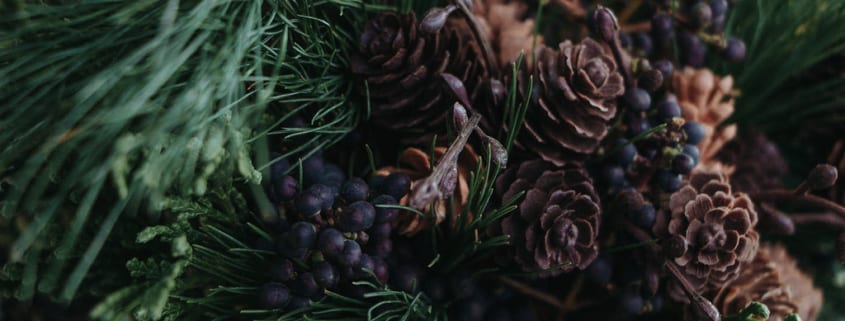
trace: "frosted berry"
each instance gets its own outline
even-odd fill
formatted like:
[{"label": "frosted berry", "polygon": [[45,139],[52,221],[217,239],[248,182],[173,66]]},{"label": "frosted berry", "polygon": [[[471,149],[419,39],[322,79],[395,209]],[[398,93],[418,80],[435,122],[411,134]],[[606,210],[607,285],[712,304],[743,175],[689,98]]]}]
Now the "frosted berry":
[{"label": "frosted berry", "polygon": [[333,228],[326,228],[320,232],[318,240],[318,249],[326,256],[332,258],[336,257],[342,253],[344,249],[346,240],[340,231]]},{"label": "frosted berry", "polygon": [[290,294],[287,287],[283,284],[274,282],[265,284],[259,289],[259,300],[264,307],[271,308],[282,308],[287,304],[290,298]]},{"label": "frosted berry", "polygon": [[369,187],[367,183],[362,179],[356,177],[348,180],[342,187],[340,191],[340,195],[345,201],[350,202],[361,201],[366,200],[369,194]]},{"label": "frosted berry", "polygon": [[363,201],[357,201],[342,209],[338,218],[338,226],[342,231],[349,232],[358,232],[370,228],[374,222],[376,214],[376,210],[370,203]]},{"label": "frosted berry", "polygon": [[689,121],[684,124],[682,128],[686,136],[688,144],[698,144],[703,141],[706,135],[704,127],[699,123],[695,121]]}]

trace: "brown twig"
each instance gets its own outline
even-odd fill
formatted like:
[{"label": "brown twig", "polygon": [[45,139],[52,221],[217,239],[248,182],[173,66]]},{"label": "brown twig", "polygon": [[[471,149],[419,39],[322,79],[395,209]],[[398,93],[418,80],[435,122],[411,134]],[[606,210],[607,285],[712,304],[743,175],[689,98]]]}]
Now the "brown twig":
[{"label": "brown twig", "polygon": [[628,3],[628,4],[619,15],[619,20],[620,24],[624,24],[627,22],[640,6],[642,4],[642,0],[633,0]]},{"label": "brown twig", "polygon": [[827,199],[811,194],[801,195],[797,195],[792,191],[781,189],[776,189],[751,194],[750,198],[758,202],[771,202],[775,203],[780,202],[789,202],[796,205],[813,206],[820,208],[826,209],[845,219],[845,207]]},{"label": "brown twig", "polygon": [[644,22],[639,22],[631,24],[621,25],[620,27],[620,31],[624,33],[625,33],[647,32],[651,31],[651,22],[649,21],[642,21]]},{"label": "brown twig", "polygon": [[567,305],[556,297],[545,292],[535,289],[528,285],[513,279],[500,275],[499,280],[506,285],[523,294],[538,300],[556,308],[562,311],[566,311],[569,309]]},{"label": "brown twig", "polygon": [[805,224],[818,223],[836,227],[841,229],[845,229],[845,219],[831,212],[822,212],[818,213],[795,213],[789,216],[795,224]]}]

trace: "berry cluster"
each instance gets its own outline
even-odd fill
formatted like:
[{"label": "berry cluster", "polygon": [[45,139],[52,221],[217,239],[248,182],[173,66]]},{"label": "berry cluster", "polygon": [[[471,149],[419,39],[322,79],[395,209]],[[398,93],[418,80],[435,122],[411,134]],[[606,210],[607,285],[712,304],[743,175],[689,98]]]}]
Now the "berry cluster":
[{"label": "berry cluster", "polygon": [[[647,23],[650,28],[620,34],[620,40],[627,51],[639,57],[662,58],[673,57],[676,43],[682,65],[700,67],[704,65],[709,47],[718,51],[720,57],[730,62],[739,62],[745,59],[746,50],[744,41],[734,38],[725,38],[723,34],[729,8],[727,0],[684,0],[679,2],[664,0],[655,0],[650,10],[651,14],[650,19]],[[677,3],[677,7],[672,6]]]},{"label": "berry cluster", "polygon": [[[685,121],[681,116],[681,109],[674,95],[663,91],[660,85],[650,91],[636,85],[627,89],[621,101],[625,107],[617,138],[607,146],[608,157],[603,165],[603,174],[597,176],[604,177],[604,182],[610,189],[611,194],[627,189],[643,190],[650,185],[655,185],[665,192],[675,192],[683,183],[683,175],[689,174],[699,161],[700,153],[696,145],[704,139],[705,133],[701,124],[694,121]],[[671,67],[661,67],[663,61],[658,61],[653,68],[661,75],[671,75]],[[652,95],[661,97],[656,102],[652,102]]]},{"label": "berry cluster", "polygon": [[444,308],[449,320],[466,321],[532,321],[538,318],[526,297],[517,295],[514,291],[498,282],[484,279],[484,276],[474,275],[470,270],[462,269],[447,272],[428,267],[431,260],[435,259],[437,254],[431,245],[431,238],[421,235],[412,238],[396,239],[396,249],[387,261],[392,268],[390,282],[392,288],[415,294],[422,292],[436,305]]},{"label": "berry cluster", "polygon": [[276,161],[271,170],[271,182],[267,194],[278,210],[279,216],[266,222],[274,236],[274,249],[278,256],[272,260],[268,268],[269,282],[263,285],[259,292],[260,303],[266,308],[291,309],[307,306],[311,300],[318,300],[329,290],[356,297],[362,297],[366,288],[353,285],[352,282],[365,280],[383,283],[388,281],[388,266],[385,260],[392,251],[391,224],[398,214],[397,202],[408,193],[410,188],[410,179],[405,174],[394,174],[384,177],[374,177],[369,183],[358,177],[347,178],[336,164],[327,163],[320,153],[302,160],[299,170],[301,181],[286,173],[292,169],[286,160]]}]

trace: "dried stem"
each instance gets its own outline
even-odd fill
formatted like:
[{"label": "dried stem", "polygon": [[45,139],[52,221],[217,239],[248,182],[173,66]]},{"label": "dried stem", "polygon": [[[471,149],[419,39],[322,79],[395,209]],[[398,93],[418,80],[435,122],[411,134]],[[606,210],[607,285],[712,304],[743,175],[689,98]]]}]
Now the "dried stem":
[{"label": "dried stem", "polygon": [[466,125],[461,130],[458,137],[449,147],[446,152],[432,171],[431,175],[415,186],[410,195],[409,202],[410,206],[417,209],[422,209],[444,196],[440,186],[444,183],[444,179],[450,178],[450,174],[456,170],[458,158],[465,146],[469,137],[477,126],[481,118],[480,114],[477,113],[472,115]]},{"label": "dried stem", "polygon": [[845,219],[845,207],[827,199],[811,194],[801,195],[797,195],[792,191],[781,189],[775,189],[751,194],[750,198],[758,202],[790,202],[797,205],[813,206],[826,209],[839,216]]},{"label": "dried stem", "polygon": [[566,311],[569,309],[567,305],[556,297],[545,292],[535,289],[528,285],[513,279],[501,275],[498,280],[517,291],[523,294],[555,307],[561,311]]},{"label": "dried stem", "polygon": [[805,224],[818,223],[836,227],[840,229],[845,229],[845,219],[831,212],[822,212],[818,213],[795,213],[789,216],[795,224]]}]

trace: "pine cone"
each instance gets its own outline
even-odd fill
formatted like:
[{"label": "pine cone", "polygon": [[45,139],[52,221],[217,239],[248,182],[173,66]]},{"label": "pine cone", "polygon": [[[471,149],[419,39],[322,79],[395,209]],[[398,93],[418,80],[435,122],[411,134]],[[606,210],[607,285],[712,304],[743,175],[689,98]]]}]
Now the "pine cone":
[{"label": "pine cone", "polygon": [[[588,155],[593,153],[608,132],[609,122],[616,114],[616,98],[624,92],[623,79],[619,73],[611,53],[595,41],[588,38],[576,45],[567,40],[559,45],[559,51],[546,47],[538,48],[535,70],[535,92],[533,96],[538,98],[528,110],[524,128],[516,142],[517,146],[525,150],[535,152],[541,157],[557,166],[580,162]],[[528,80],[523,78],[519,82],[525,86]]]},{"label": "pine cone", "polygon": [[[671,238],[681,241],[686,246],[680,246],[680,251],[674,254],[673,262],[677,264],[695,289],[701,291],[719,288],[737,276],[742,263],[751,261],[756,253],[759,242],[759,235],[754,229],[758,219],[753,204],[745,193],[733,193],[725,174],[716,172],[694,172],[691,176],[688,184],[670,196],[667,210],[661,211],[654,229],[655,234],[666,239]],[[687,297],[677,283],[670,282],[669,292],[673,299],[687,303]]]},{"label": "pine cone", "polygon": [[788,314],[797,313],[806,321],[814,321],[817,317],[822,304],[822,292],[814,287],[812,279],[797,268],[795,259],[790,256],[781,245],[763,245],[752,262],[743,266],[742,270],[738,277],[721,289],[713,291],[706,295],[725,315],[738,313],[751,302],[756,301],[766,304],[771,312],[770,321],[783,321]]},{"label": "pine cone", "polygon": [[674,74],[674,88],[677,99],[682,111],[682,115],[686,120],[699,122],[705,128],[705,138],[698,146],[700,150],[700,168],[715,168],[720,165],[713,164],[713,158],[724,144],[734,138],[736,134],[736,125],[718,126],[734,112],[734,98],[726,99],[733,87],[733,80],[732,76],[718,77],[710,69],[695,69],[688,67]]},{"label": "pine cone", "polygon": [[783,187],[783,179],[789,170],[776,145],[769,141],[764,134],[757,132],[749,132],[737,137],[725,144],[723,148],[716,154],[715,159],[736,169],[729,179],[734,190],[749,193],[756,192]]},{"label": "pine cone", "polygon": [[517,202],[519,212],[502,220],[499,230],[493,232],[511,235],[511,257],[525,272],[537,272],[545,270],[541,275],[548,276],[556,275],[574,268],[584,269],[594,260],[598,253],[597,240],[601,213],[599,199],[585,170],[575,167],[556,169],[549,163],[539,160],[524,162],[519,167],[511,168],[496,181],[496,189],[500,194],[503,202],[509,200],[519,192],[526,191],[525,195]]},{"label": "pine cone", "polygon": [[377,127],[397,132],[404,143],[430,143],[432,135],[445,132],[447,117],[455,100],[439,76],[443,73],[453,74],[463,81],[471,100],[475,100],[483,89],[489,90],[489,86],[485,86],[488,70],[480,47],[464,19],[450,18],[442,29],[435,34],[428,34],[419,29],[416,16],[412,13],[402,14],[386,12],[373,17],[366,25],[360,39],[359,49],[350,56],[351,68],[354,74],[366,81],[367,88],[362,81],[358,90],[363,95],[369,93],[372,108],[371,123]]},{"label": "pine cone", "polygon": [[[501,0],[474,0],[473,13],[478,19],[480,27],[489,40],[497,56],[499,66],[505,66],[518,58],[521,51],[526,55],[530,54],[535,42],[534,36],[535,20],[530,18],[523,19],[528,6],[521,2],[511,2],[506,4]],[[538,36],[536,43],[543,44],[542,36]]]},{"label": "pine cone", "polygon": [[[400,163],[408,167],[395,167],[391,166],[380,168],[374,174],[385,176],[395,172],[407,174],[412,179],[411,188],[431,174],[431,160],[429,154],[417,148],[406,148],[399,159]],[[459,214],[464,208],[468,199],[470,174],[476,169],[479,157],[470,146],[466,146],[459,156],[458,163],[458,177],[455,191],[453,207],[451,213]],[[395,222],[395,231],[403,235],[413,235],[429,227],[429,220],[417,214],[406,211],[401,211]],[[449,212],[444,201],[436,202],[435,215],[435,221],[438,225],[444,220]],[[439,161],[446,152],[447,147],[436,147],[434,151],[435,161]],[[401,205],[408,206],[408,195],[400,200]],[[456,217],[451,217],[452,224],[456,223]]]}]

